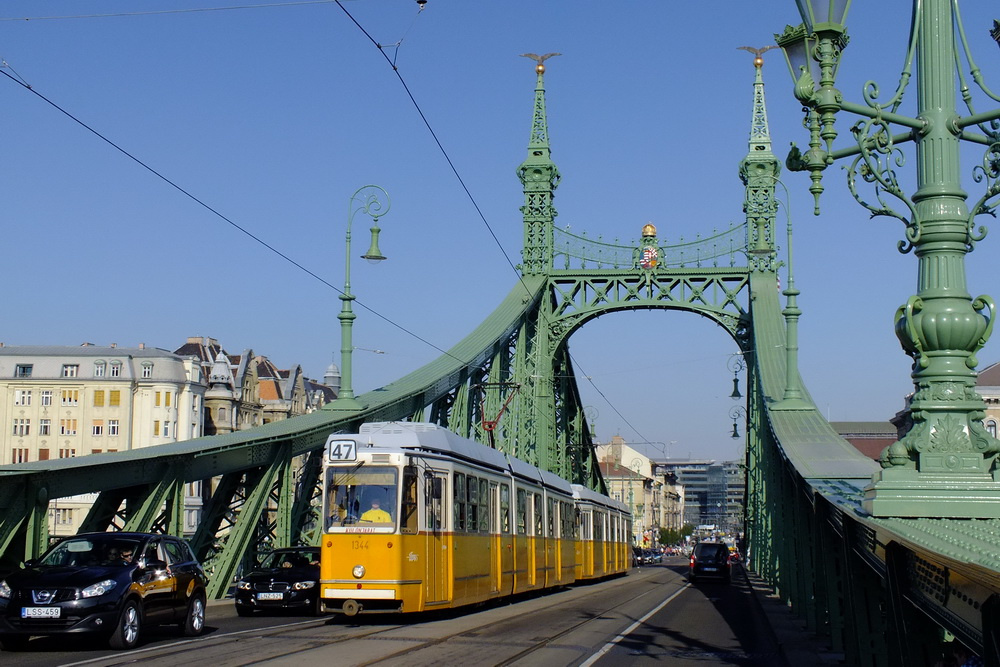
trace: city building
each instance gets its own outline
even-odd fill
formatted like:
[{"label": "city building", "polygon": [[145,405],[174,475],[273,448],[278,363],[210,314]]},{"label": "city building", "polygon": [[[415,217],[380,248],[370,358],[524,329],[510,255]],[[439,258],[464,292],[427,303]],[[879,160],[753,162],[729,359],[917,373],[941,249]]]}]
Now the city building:
[{"label": "city building", "polygon": [[[299,365],[289,370],[279,369],[267,358],[246,350],[240,355],[229,355],[214,338],[193,337],[174,352],[141,344],[137,347],[99,346],[88,343],[78,346],[6,346],[0,342],[0,424],[8,425],[0,431],[0,462],[12,464],[130,450],[244,429],[310,412],[337,397],[334,389],[305,377]],[[54,500],[50,507],[50,535],[74,534],[95,499],[89,495]],[[199,523],[202,505],[210,495],[211,479],[186,485],[184,531],[192,534]],[[331,366],[326,375],[336,381],[336,368]]]},{"label": "city building", "polygon": [[676,484],[683,488],[683,506],[682,523],[697,526],[710,525],[729,532],[739,530],[742,524],[746,490],[743,464],[734,461],[720,462],[713,459],[693,460],[668,459],[655,462],[654,470],[657,476],[675,478]]}]

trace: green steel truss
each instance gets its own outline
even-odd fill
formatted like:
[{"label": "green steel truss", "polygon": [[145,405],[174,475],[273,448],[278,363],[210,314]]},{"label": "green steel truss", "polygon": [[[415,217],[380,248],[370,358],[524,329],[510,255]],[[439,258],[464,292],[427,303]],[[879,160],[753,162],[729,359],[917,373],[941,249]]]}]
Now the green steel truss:
[{"label": "green steel truss", "polygon": [[139,450],[0,467],[0,558],[7,565],[38,554],[48,542],[47,513],[54,500],[81,494],[97,494],[83,526],[85,530],[128,529],[182,533],[185,490],[201,485],[202,520],[189,540],[212,574],[212,596],[225,596],[239,567],[259,552],[281,545],[318,542],[318,486],[323,445],[330,433],[355,431],[363,421],[431,420],[595,489],[604,489],[578,389],[569,345],[572,333],[596,317],[622,310],[653,309],[682,311],[708,318],[732,335],[748,364],[745,548],[751,566],[802,619],[851,665],[917,665],[945,630],[1000,665],[1000,520],[871,518],[862,507],[863,490],[879,467],[838,436],[813,404],[798,375],[790,331],[797,314],[792,285],[785,286],[786,309],[779,302],[774,228],[777,163],[770,151],[759,63],[756,72],[751,148],[739,171],[746,188],[746,224],[689,241],[661,242],[648,224],[637,243],[608,242],[554,228],[553,194],[560,177],[550,157],[540,62],[529,156],[518,171],[525,190],[523,273],[509,294],[479,326],[439,358],[392,383],[357,397],[362,407],[355,411],[324,410],[244,431]]}]

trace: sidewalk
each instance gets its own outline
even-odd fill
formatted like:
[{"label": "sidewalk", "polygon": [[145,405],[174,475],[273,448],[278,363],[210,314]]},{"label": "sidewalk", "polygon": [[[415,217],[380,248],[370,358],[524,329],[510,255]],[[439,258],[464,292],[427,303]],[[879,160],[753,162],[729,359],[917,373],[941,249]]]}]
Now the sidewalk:
[{"label": "sidewalk", "polygon": [[790,608],[775,595],[772,588],[755,573],[742,568],[755,599],[773,632],[786,663],[790,667],[808,666],[812,667],[829,666],[843,664],[844,658],[843,653],[833,653],[827,638],[818,636],[807,629],[803,620],[794,615]]}]

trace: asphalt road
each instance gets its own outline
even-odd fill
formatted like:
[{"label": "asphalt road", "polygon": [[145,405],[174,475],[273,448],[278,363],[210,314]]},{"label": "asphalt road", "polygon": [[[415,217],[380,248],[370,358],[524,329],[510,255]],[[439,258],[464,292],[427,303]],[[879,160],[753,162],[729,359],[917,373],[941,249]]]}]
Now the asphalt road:
[{"label": "asphalt road", "polygon": [[733,584],[711,583],[687,584],[685,559],[673,557],[662,564],[635,569],[625,577],[475,609],[414,616],[311,617],[290,615],[237,617],[231,601],[212,602],[208,608],[206,632],[199,638],[183,638],[176,627],[147,628],[137,651],[114,652],[92,638],[33,638],[27,651],[15,653],[0,652],[0,665],[34,666],[71,665],[206,665],[213,667],[257,665],[302,667],[307,664],[368,665],[531,665],[634,665],[650,663],[775,667],[783,664],[774,638],[743,576],[734,577]]}]

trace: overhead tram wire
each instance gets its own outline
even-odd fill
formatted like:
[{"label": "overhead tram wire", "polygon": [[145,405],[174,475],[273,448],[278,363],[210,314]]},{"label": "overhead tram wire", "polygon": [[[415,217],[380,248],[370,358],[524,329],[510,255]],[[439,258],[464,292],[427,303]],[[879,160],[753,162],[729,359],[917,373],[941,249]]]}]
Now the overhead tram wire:
[{"label": "overhead tram wire", "polygon": [[[150,166],[39,92],[19,76],[15,77],[5,70],[12,68],[3,60],[0,73],[32,93],[143,168],[190,199],[262,246],[339,294],[345,294],[342,290],[257,236]],[[382,320],[445,355],[461,361],[446,351],[405,327],[395,322],[361,302],[355,299],[356,304]]]},{"label": "overhead tram wire", "polygon": [[98,14],[25,17],[0,17],[0,21],[8,22],[13,21],[65,20],[72,19],[111,18],[169,14],[196,13],[281,7],[323,4],[331,4],[338,0],[299,0],[287,2],[199,8],[156,10]]}]

